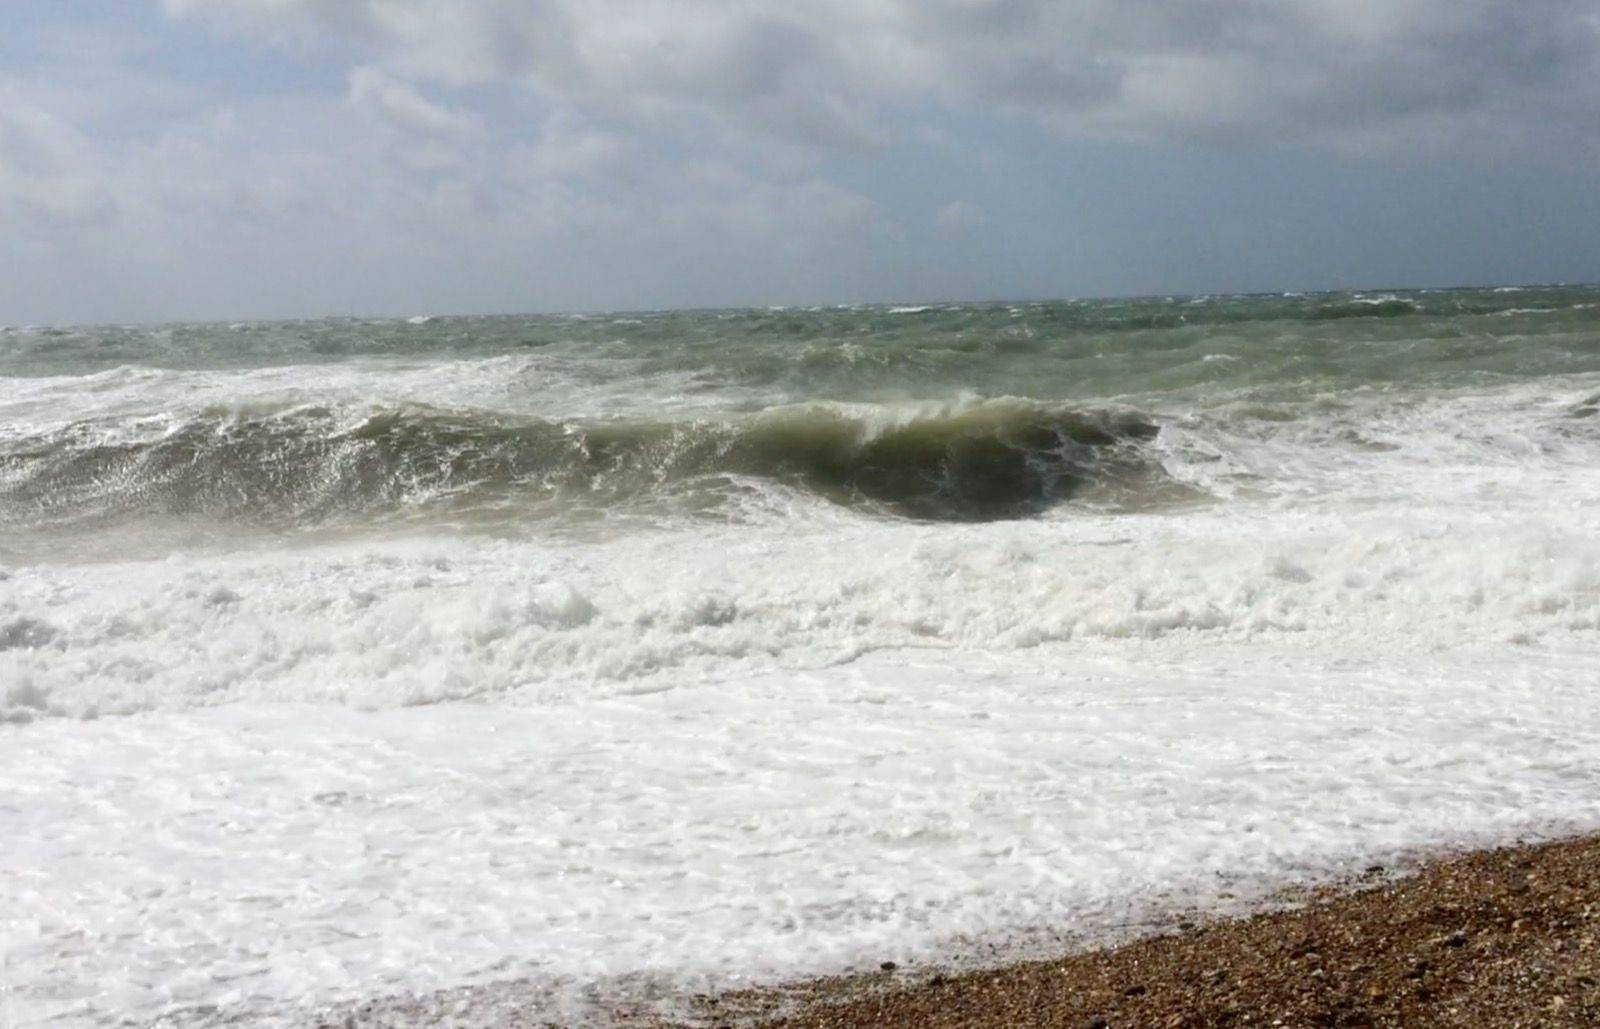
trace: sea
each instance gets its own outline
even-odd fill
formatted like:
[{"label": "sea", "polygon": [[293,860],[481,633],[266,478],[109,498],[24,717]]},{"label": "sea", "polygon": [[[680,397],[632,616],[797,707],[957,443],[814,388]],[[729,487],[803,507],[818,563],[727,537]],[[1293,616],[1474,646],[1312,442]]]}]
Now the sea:
[{"label": "sea", "polygon": [[600,1024],[623,1007],[665,1012],[693,992],[877,967],[925,968],[1089,946],[1446,850],[1600,829],[1600,286],[1543,286],[1100,300],[0,329],[0,1026],[305,1025],[366,1003],[405,1025],[405,997],[423,997],[461,1026],[500,1024],[517,1004],[554,1024]]}]

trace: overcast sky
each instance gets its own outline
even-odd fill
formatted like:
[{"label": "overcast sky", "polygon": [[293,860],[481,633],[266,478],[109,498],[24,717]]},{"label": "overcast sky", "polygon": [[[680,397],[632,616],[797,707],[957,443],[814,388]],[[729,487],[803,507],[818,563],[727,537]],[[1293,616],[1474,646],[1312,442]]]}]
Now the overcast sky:
[{"label": "overcast sky", "polygon": [[0,4],[0,324],[371,314],[467,313],[1583,281],[1600,280],[1600,9],[1596,0],[257,0],[3,0]]}]

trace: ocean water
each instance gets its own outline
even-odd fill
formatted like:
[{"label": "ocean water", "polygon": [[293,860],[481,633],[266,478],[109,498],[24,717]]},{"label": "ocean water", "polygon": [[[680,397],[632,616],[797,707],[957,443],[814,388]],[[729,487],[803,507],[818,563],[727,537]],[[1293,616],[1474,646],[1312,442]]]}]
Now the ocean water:
[{"label": "ocean water", "polygon": [[[339,1004],[508,981],[553,1018],[582,1022],[616,1001],[666,1005],[675,990],[1104,941],[1191,906],[1214,910],[1412,852],[1600,827],[1600,287],[1535,288],[769,310],[0,330],[0,1026],[296,1024]],[[492,1003],[461,1001],[463,1024],[496,1024]]]}]

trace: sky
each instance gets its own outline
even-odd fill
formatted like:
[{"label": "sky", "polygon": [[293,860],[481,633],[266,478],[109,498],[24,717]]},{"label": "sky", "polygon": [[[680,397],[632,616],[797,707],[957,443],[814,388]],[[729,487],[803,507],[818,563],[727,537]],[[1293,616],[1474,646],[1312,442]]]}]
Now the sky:
[{"label": "sky", "polygon": [[1162,294],[1600,281],[1600,2],[1586,0],[436,0],[0,0],[0,324],[481,313]]}]

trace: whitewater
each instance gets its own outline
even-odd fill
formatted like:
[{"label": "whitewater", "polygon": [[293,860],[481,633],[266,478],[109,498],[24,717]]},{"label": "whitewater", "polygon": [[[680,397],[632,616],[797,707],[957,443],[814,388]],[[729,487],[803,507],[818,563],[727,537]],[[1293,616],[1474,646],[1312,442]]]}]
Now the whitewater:
[{"label": "whitewater", "polygon": [[301,1025],[352,1004],[458,989],[463,1024],[497,1025],[502,997],[564,1024],[599,1022],[618,1004],[669,1012],[683,992],[897,964],[985,960],[1115,940],[1183,913],[1241,911],[1282,890],[1437,851],[1600,828],[1600,287],[1500,289],[510,317],[0,329],[0,1025]]}]

